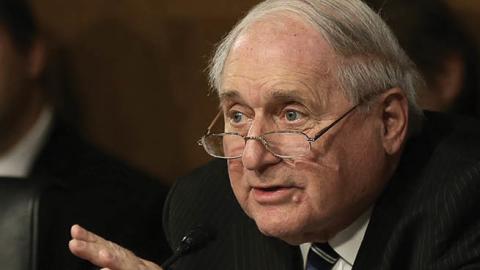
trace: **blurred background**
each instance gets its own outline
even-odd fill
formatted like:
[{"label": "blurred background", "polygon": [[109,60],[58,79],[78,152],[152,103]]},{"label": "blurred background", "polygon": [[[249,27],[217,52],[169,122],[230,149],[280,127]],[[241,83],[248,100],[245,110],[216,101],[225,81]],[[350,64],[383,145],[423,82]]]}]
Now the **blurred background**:
[{"label": "blurred background", "polygon": [[[216,113],[217,100],[215,95],[208,90],[206,66],[214,46],[242,15],[258,1],[248,0],[239,1],[209,0],[198,1],[190,0],[163,1],[159,0],[108,0],[96,1],[74,0],[33,0],[34,8],[40,26],[52,42],[51,72],[56,78],[50,82],[52,89],[61,89],[65,99],[64,108],[71,120],[77,124],[87,137],[107,151],[129,162],[134,166],[162,179],[167,183],[171,183],[179,176],[207,161],[209,157],[196,142]],[[475,39],[477,46],[480,42],[480,0],[450,0],[449,4],[460,22]]]}]

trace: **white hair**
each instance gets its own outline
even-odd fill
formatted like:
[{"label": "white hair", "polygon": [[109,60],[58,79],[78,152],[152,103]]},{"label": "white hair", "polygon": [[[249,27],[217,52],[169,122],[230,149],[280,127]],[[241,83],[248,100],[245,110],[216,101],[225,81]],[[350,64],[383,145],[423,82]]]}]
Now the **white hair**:
[{"label": "white hair", "polygon": [[218,91],[221,85],[224,66],[230,51],[237,38],[251,25],[269,15],[281,13],[288,13],[293,14],[316,28],[332,48],[336,54],[339,61],[336,70],[337,78],[341,85],[345,95],[352,103],[366,102],[371,97],[391,88],[397,87],[403,90],[408,100],[410,116],[410,132],[417,130],[422,118],[422,112],[416,103],[416,91],[422,91],[425,84],[416,67],[400,46],[397,40],[389,28],[378,15],[360,0],[267,0],[254,7],[228,34],[218,46],[211,61],[209,75],[210,85]]}]

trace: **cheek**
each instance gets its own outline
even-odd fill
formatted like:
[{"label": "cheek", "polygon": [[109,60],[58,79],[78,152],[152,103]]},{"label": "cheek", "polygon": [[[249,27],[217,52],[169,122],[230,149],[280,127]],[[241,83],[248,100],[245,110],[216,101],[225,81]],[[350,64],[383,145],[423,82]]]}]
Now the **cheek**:
[{"label": "cheek", "polygon": [[343,200],[343,204],[354,208],[367,203],[373,200],[380,187],[383,183],[384,173],[383,169],[386,161],[385,154],[381,141],[379,133],[375,133],[377,129],[365,130],[360,129],[354,139],[349,140],[344,140],[342,146],[335,147],[338,149],[336,156],[338,160],[335,161],[339,164],[338,172],[340,181],[342,182],[343,188],[342,192],[345,197]]},{"label": "cheek", "polygon": [[384,152],[380,136],[379,128],[371,123],[360,125],[356,125],[348,129],[341,130],[334,134],[324,134],[326,135],[323,141],[319,141],[316,145],[312,147],[311,159],[315,162],[318,167],[323,167],[325,173],[335,175],[326,175],[329,177],[335,177],[341,180],[345,181],[345,187],[356,185],[357,179],[361,179],[373,172],[374,174],[384,158]]},{"label": "cheek", "polygon": [[238,158],[233,160],[228,160],[228,170],[230,182],[232,189],[237,200],[244,209],[247,202],[249,189],[247,182],[244,178],[244,169],[242,163]]},{"label": "cheek", "polygon": [[343,194],[345,188],[346,180],[343,176],[341,166],[334,158],[326,158],[319,160],[312,160],[300,159],[296,161],[294,166],[296,171],[298,172],[297,179],[301,180],[305,188],[303,203],[309,208],[316,212],[325,212],[329,208],[337,204],[339,198],[344,197]]},{"label": "cheek", "polygon": [[378,168],[382,166],[382,149],[377,140],[373,139],[373,133],[358,140],[342,140],[341,136],[337,137],[334,143],[327,145],[320,145],[316,148],[312,150],[311,156],[293,162],[296,171],[300,172],[298,179],[303,179],[306,185],[305,194],[307,200],[306,203],[315,212],[321,216],[326,216],[333,215],[338,211],[352,207],[359,201],[363,201],[366,197],[370,197],[371,190],[375,190],[375,182],[381,173]]}]

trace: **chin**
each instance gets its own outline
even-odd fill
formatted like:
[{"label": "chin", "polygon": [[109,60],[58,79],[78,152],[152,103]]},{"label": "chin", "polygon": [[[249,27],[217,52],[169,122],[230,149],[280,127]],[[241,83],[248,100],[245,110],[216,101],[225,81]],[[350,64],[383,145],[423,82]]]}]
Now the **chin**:
[{"label": "chin", "polygon": [[303,235],[301,230],[297,230],[290,228],[283,227],[281,228],[278,226],[267,226],[259,225],[257,222],[257,225],[261,233],[267,236],[276,238],[281,240],[291,245],[298,245],[305,242]]},{"label": "chin", "polygon": [[277,238],[282,240],[292,245],[296,245],[304,242],[303,239],[304,226],[302,225],[306,223],[304,223],[302,218],[295,215],[285,214],[279,213],[263,212],[254,212],[251,217],[254,219],[257,226],[261,233],[267,236]]}]

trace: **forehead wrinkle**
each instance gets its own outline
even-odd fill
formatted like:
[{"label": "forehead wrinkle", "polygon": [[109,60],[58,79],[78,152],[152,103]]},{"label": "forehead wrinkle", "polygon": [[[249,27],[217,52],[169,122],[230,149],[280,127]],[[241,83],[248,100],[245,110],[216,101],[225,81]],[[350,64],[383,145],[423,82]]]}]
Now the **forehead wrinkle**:
[{"label": "forehead wrinkle", "polygon": [[[234,43],[226,60],[222,77],[222,84],[226,83],[226,77],[239,77],[248,81],[250,90],[256,89],[261,91],[261,99],[274,98],[268,95],[271,91],[275,91],[278,98],[285,98],[289,96],[275,90],[297,90],[301,93],[292,93],[290,98],[303,97],[304,104],[312,106],[312,113],[321,114],[328,106],[331,97],[337,94],[339,86],[335,74],[336,54],[320,33],[309,24],[290,14],[281,14],[281,16],[267,17],[263,20],[255,22],[242,32]],[[220,94],[224,101],[233,99],[234,97]],[[236,93],[240,96],[235,98],[245,100],[239,95],[244,94],[243,90]],[[289,78],[295,79],[292,86]],[[303,84],[296,87],[297,83]]]},{"label": "forehead wrinkle", "polygon": [[[232,73],[226,74],[223,82],[227,81],[225,77],[232,78],[240,78],[247,81],[250,89],[260,95],[263,100],[269,100],[274,99],[286,101],[294,101],[308,105],[313,109],[317,109],[325,108],[329,100],[330,91],[335,91],[336,85],[328,65],[321,65],[315,62],[315,65],[308,70],[297,70],[285,69],[285,72],[280,66],[276,70],[277,73],[269,74],[256,78],[242,74]],[[219,100],[223,103],[230,101],[244,101],[243,95],[243,91],[238,90],[236,86],[238,82],[234,80],[236,83],[228,82],[226,87],[218,91]],[[258,89],[255,91],[252,89]]]},{"label": "forehead wrinkle", "polygon": [[323,107],[324,105],[323,99],[318,99],[319,102],[316,102],[316,100],[308,95],[305,91],[294,89],[275,89],[268,94],[272,103],[283,103],[294,102],[307,105],[308,108],[313,109],[318,108],[319,105]]}]

